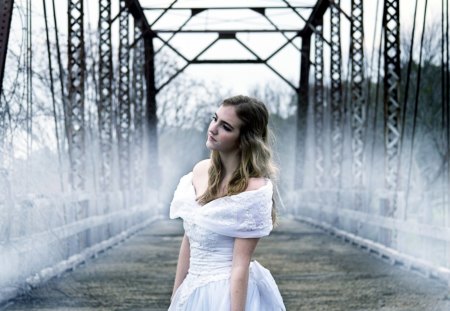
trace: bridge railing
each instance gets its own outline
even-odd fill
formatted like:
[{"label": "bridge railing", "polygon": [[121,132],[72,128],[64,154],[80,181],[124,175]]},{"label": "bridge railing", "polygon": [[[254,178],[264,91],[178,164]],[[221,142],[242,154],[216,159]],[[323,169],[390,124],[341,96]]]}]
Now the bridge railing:
[{"label": "bridge railing", "polygon": [[[409,194],[407,202],[403,192],[391,193],[384,190],[375,191],[335,190],[308,190],[302,189],[291,194],[288,204],[293,207],[290,212],[293,216],[318,226],[386,259],[393,264],[400,264],[411,270],[416,270],[428,276],[436,277],[450,283],[450,219],[442,197],[442,193],[433,192]],[[392,210],[386,207],[394,201],[397,206],[393,215],[387,215],[386,210]]]},{"label": "bridge railing", "polygon": [[31,196],[0,202],[0,303],[15,296],[25,290],[75,267],[81,263],[125,239],[136,231],[158,218],[162,213],[158,206],[157,191],[147,188],[144,193],[142,189],[137,191],[102,193],[76,193],[52,197],[35,197]]}]

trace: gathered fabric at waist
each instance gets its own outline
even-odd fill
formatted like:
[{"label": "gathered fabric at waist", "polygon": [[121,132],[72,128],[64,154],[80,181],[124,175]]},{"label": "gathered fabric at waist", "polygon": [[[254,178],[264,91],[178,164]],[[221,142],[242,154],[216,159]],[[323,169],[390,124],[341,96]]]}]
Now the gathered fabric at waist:
[{"label": "gathered fabric at waist", "polygon": [[232,262],[232,252],[229,248],[217,249],[213,251],[194,248],[191,248],[190,264],[189,269],[189,274],[196,275],[219,274],[228,274],[231,272]]}]

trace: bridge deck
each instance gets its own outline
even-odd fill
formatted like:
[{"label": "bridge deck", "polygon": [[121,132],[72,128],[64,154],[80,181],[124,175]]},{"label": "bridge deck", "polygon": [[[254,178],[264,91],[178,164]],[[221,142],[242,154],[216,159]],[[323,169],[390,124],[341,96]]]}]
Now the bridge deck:
[{"label": "bridge deck", "polygon": [[[292,220],[284,220],[271,236],[260,241],[254,257],[271,271],[278,284],[288,310],[327,310],[394,310],[423,311],[428,310],[439,311],[450,310],[450,295],[448,287],[438,281],[423,277],[388,264],[350,245],[306,224]],[[109,250],[75,270],[49,282],[12,302],[4,310],[90,310],[167,310],[174,276],[178,249],[182,234],[179,221],[161,221],[142,231],[119,246]]]}]

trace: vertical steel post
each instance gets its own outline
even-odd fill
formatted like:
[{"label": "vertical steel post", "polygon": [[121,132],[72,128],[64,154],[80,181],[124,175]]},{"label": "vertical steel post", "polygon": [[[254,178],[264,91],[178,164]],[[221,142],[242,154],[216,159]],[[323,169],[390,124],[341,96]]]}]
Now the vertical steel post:
[{"label": "vertical steel post", "polygon": [[84,89],[85,75],[85,62],[83,12],[83,0],[70,0],[68,4],[68,26],[69,30],[68,43],[68,54],[69,58],[68,69],[68,85],[69,99],[68,103],[69,123],[69,129],[68,138],[71,167],[71,182],[73,190],[83,190],[85,187],[85,164],[86,160],[85,153],[85,133],[84,110],[85,88]]},{"label": "vertical steel post", "polygon": [[[341,68],[342,58],[341,49],[340,26],[340,10],[334,6],[330,6],[331,26],[331,91],[331,178],[333,187],[338,189],[341,185],[341,180],[343,149],[342,111],[342,106],[343,102],[342,95]],[[335,4],[339,6],[341,1],[335,0]]]},{"label": "vertical steel post", "polygon": [[315,146],[315,186],[320,188],[324,186],[324,109],[324,104],[323,71],[324,70],[323,57],[323,20],[320,18],[316,27],[316,31],[314,37],[315,47],[314,88],[314,102]]},{"label": "vertical steel post", "polygon": [[119,158],[120,178],[120,183],[122,190],[129,189],[130,185],[130,125],[131,121],[130,98],[130,84],[129,51],[129,15],[125,0],[120,0],[119,33],[119,74],[118,97],[118,124],[117,129]]},{"label": "vertical steel post", "polygon": [[386,0],[384,9],[385,15],[383,20],[384,24],[384,69],[385,73],[384,80],[385,126],[386,167],[386,184],[388,189],[396,191],[397,185],[400,139],[400,106],[399,101],[400,67],[399,29],[399,4],[398,0]]},{"label": "vertical steel post", "polygon": [[[352,143],[353,159],[352,163],[354,196],[353,208],[357,210],[361,210],[363,206],[362,193],[364,186],[364,174],[363,170],[364,166],[364,135],[366,120],[366,108],[365,93],[363,88],[365,79],[364,74],[364,36],[363,13],[363,0],[352,0],[351,46],[351,103],[352,115],[351,119],[352,135]],[[357,234],[361,226],[361,222],[351,224],[350,230]]]},{"label": "vertical steel post", "polygon": [[[143,83],[144,65],[144,50],[143,39],[138,40],[141,36],[141,32],[140,28],[135,19],[134,36],[134,41],[139,40],[134,47],[132,81],[132,99],[134,111],[133,154],[133,174],[134,178],[133,183],[133,188],[141,192],[143,186],[144,177],[143,174],[146,171],[141,168],[145,167],[143,155],[144,117],[144,87]],[[138,194],[138,200],[142,199],[140,192]]]},{"label": "vertical steel post", "polygon": [[[383,20],[384,32],[384,98],[385,142],[385,177],[386,187],[389,192],[389,198],[386,204],[384,212],[385,216],[394,217],[397,207],[397,203],[395,191],[397,190],[399,160],[400,154],[401,120],[401,112],[399,99],[400,83],[400,45],[399,0],[386,0],[384,4],[384,16]],[[387,234],[385,242],[389,245],[393,244],[394,234],[391,232]]]},{"label": "vertical steel post", "polygon": [[156,95],[157,93],[155,83],[154,57],[153,34],[147,32],[144,36],[145,58],[146,95],[146,100],[147,104],[146,111],[146,125],[148,136],[148,143],[150,163],[149,164],[149,173],[150,179],[149,183],[152,188],[157,188],[159,184],[160,174],[159,170],[158,149],[157,119],[156,108]]},{"label": "vertical steel post", "polygon": [[144,41],[145,64],[144,67],[146,98],[145,125],[145,130],[147,134],[147,143],[149,159],[148,175],[149,177],[149,185],[154,188],[158,188],[159,184],[159,173],[158,146],[156,103],[156,98],[157,90],[155,84],[155,72],[154,63],[155,53],[153,43],[153,39],[155,35],[152,31],[138,0],[125,0],[129,10],[140,27]]},{"label": "vertical steel post", "polygon": [[[14,0],[2,0],[0,3],[0,95],[2,94],[3,88],[2,89],[3,84],[3,80],[7,51],[10,29]],[[0,112],[2,112],[1,107],[1,95],[0,98]],[[4,115],[0,114],[0,118]]]},{"label": "vertical steel post", "polygon": [[302,40],[300,78],[299,87],[297,95],[298,100],[297,107],[297,117],[296,140],[296,153],[295,188],[302,188],[304,179],[304,171],[306,155],[305,149],[306,143],[307,123],[307,119],[309,100],[309,73],[311,64],[310,57],[311,33],[309,32],[301,36]]},{"label": "vertical steel post", "polygon": [[6,114],[6,103],[2,103],[3,83],[4,72],[6,60],[7,50],[8,45],[13,6],[14,0],[2,0],[0,3],[0,181],[1,183],[2,174],[1,169],[2,171],[4,152],[5,136],[6,124],[5,120]]},{"label": "vertical steel post", "polygon": [[353,137],[352,141],[353,159],[353,167],[354,185],[361,186],[364,184],[363,173],[363,156],[364,146],[363,137],[364,127],[366,120],[366,106],[363,89],[364,81],[364,61],[363,40],[364,36],[363,25],[363,0],[352,0],[352,16],[353,22],[351,26],[351,78],[351,91],[352,95],[351,99],[352,107],[352,129]]},{"label": "vertical steel post", "polygon": [[[352,8],[351,41],[351,82],[352,126],[352,139],[353,161],[353,184],[359,192],[364,186],[363,166],[364,164],[364,132],[366,120],[366,105],[363,88],[364,84],[364,52],[363,48],[364,42],[363,17],[363,0],[352,0]],[[357,202],[357,209],[360,202]]]},{"label": "vertical steel post", "polygon": [[99,5],[99,52],[100,56],[99,63],[99,101],[97,105],[98,110],[99,134],[100,138],[101,168],[102,173],[100,177],[100,187],[103,192],[112,191],[113,154],[112,149],[113,141],[112,128],[113,107],[112,86],[113,72],[112,55],[111,32],[111,27],[110,23],[111,17],[111,0],[100,0]]}]

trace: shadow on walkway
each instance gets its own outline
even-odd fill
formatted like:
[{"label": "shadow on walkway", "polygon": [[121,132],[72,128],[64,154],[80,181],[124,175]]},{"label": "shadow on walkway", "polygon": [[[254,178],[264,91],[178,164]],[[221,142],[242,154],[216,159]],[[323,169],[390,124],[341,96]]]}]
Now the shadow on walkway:
[{"label": "shadow on walkway", "polygon": [[[430,311],[450,311],[450,289],[444,284],[392,266],[350,245],[306,224],[293,220],[283,220],[271,236],[260,241],[254,258],[271,271],[278,284],[288,310],[329,311],[339,310]],[[118,246],[105,252],[75,270],[49,282],[16,299],[6,306],[3,310],[78,310],[82,311],[107,310],[167,310],[171,293],[182,230],[180,221],[158,221]]]}]

